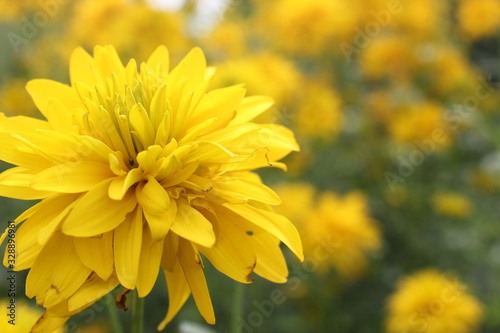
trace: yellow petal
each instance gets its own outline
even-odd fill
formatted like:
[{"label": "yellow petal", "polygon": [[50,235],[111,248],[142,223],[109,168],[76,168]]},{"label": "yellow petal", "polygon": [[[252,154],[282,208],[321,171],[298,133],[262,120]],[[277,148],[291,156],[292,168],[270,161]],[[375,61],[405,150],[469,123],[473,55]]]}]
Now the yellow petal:
[{"label": "yellow petal", "polygon": [[68,299],[68,311],[72,312],[93,303],[101,298],[118,286],[119,282],[116,276],[112,275],[107,279],[103,280],[98,276],[96,274],[92,274],[90,278]]},{"label": "yellow petal", "polygon": [[48,307],[56,304],[66,299],[70,296],[84,283],[92,271],[79,260],[71,237],[66,236],[58,231],[47,244],[43,248],[29,272],[26,282],[26,295],[31,298],[36,296],[38,303]]},{"label": "yellow petal", "polygon": [[113,246],[113,232],[111,231],[95,237],[75,237],[74,242],[75,248],[81,261],[88,267],[98,275],[101,279],[106,280],[110,277],[114,269]]},{"label": "yellow petal", "polygon": [[201,247],[199,249],[202,254],[221,272],[235,280],[244,283],[249,283],[253,281],[250,277],[256,263],[256,257],[252,250],[252,244],[253,238],[248,234],[249,228],[243,228],[241,220],[246,221],[236,214],[219,206],[213,208],[217,217],[217,222],[214,222],[215,232],[217,235],[217,241],[211,248]]},{"label": "yellow petal", "polygon": [[134,212],[129,214],[124,222],[115,229],[114,234],[114,255],[115,267],[118,279],[123,286],[128,289],[134,289],[136,285],[142,241],[142,234],[143,224],[142,211],[138,208]]},{"label": "yellow petal", "polygon": [[179,198],[177,201],[177,213],[176,218],[171,228],[172,231],[181,237],[206,247],[211,247],[216,241],[212,226],[212,224],[198,211],[195,208],[191,207],[185,199]]},{"label": "yellow petal", "polygon": [[52,129],[66,134],[71,134],[73,125],[73,116],[71,110],[70,110],[58,100],[53,98],[49,98],[48,105],[44,114],[50,124]]},{"label": "yellow petal", "polygon": [[138,276],[137,279],[137,289],[139,297],[144,297],[148,295],[154,286],[158,276],[160,264],[162,256],[163,246],[163,239],[156,241],[151,237],[150,232],[147,228],[144,228],[143,233],[142,249],[140,255]]},{"label": "yellow petal", "polygon": [[167,284],[169,300],[168,311],[166,316],[162,322],[158,325],[157,330],[161,331],[165,328],[167,324],[171,321],[186,302],[190,294],[190,290],[183,271],[180,265],[179,261],[175,261],[175,266],[173,271],[164,270],[165,279]]},{"label": "yellow petal", "polygon": [[57,99],[67,110],[71,110],[76,107],[81,107],[82,105],[78,96],[75,90],[69,86],[55,81],[44,79],[35,79],[37,80],[32,80],[27,83],[26,88],[28,92],[31,96],[35,104],[42,114],[48,119],[50,118],[50,113],[46,112],[49,106],[49,102],[51,98]]},{"label": "yellow petal", "polygon": [[122,200],[127,192],[131,186],[140,181],[143,177],[143,171],[138,168],[134,168],[128,172],[126,176],[120,176],[113,179],[110,184],[108,192],[109,197],[114,200]]},{"label": "yellow petal", "polygon": [[16,232],[16,248],[17,252],[16,265],[16,270],[21,270],[31,267],[40,252],[42,247],[52,235],[72,207],[72,203],[79,197],[75,195],[56,195],[41,202],[32,208],[36,208],[33,213],[19,228]]},{"label": "yellow petal", "polygon": [[209,192],[228,200],[230,203],[239,203],[250,200],[254,200],[266,203],[272,205],[277,205],[281,203],[281,200],[277,194],[269,188],[261,183],[251,181],[244,179],[228,176],[230,177],[221,177],[213,181],[212,188]]},{"label": "yellow petal", "polygon": [[125,79],[125,69],[115,49],[111,46],[96,46],[94,49],[94,64],[97,71],[103,79],[111,79],[113,75],[117,75],[119,82],[123,82]]},{"label": "yellow petal", "polygon": [[288,246],[297,257],[302,261],[304,260],[302,245],[299,234],[296,228],[288,219],[281,215],[260,209],[254,207],[248,204],[235,204],[225,203],[223,206],[227,208],[270,233],[279,239]]},{"label": "yellow petal", "polygon": [[170,206],[170,198],[164,187],[158,183],[158,181],[153,177],[149,176],[146,184],[142,183],[137,186],[136,191],[137,202],[140,204],[144,211],[150,214],[160,215],[168,213]]},{"label": "yellow petal", "polygon": [[18,199],[27,200],[44,199],[53,193],[49,191],[41,191],[31,188],[31,183],[36,172],[22,167],[16,167],[7,170],[0,174],[0,196],[8,197]]},{"label": "yellow petal", "polygon": [[40,317],[31,330],[30,333],[44,333],[53,332],[59,329],[61,329],[71,316],[59,317],[51,315],[48,311],[45,311],[41,318]]},{"label": "yellow petal", "polygon": [[93,59],[91,55],[86,52],[82,47],[77,47],[73,52],[70,58],[70,75],[71,81],[73,85],[77,82],[82,82],[87,84],[94,87],[96,83],[92,73]]},{"label": "yellow petal", "polygon": [[0,132],[0,142],[3,142],[0,146],[0,159],[8,163],[32,170],[42,170],[47,168],[53,166],[53,162],[45,156],[30,148],[16,136],[10,133]]},{"label": "yellow petal", "polygon": [[177,260],[178,246],[179,238],[174,232],[169,232],[166,237],[164,242],[164,246],[163,253],[161,261],[161,265],[166,271],[173,272]]},{"label": "yellow petal", "polygon": [[217,124],[212,127],[215,129],[221,128],[225,126],[234,118],[237,109],[245,96],[246,90],[240,86],[232,86],[213,90],[207,93],[203,98],[187,126],[188,128],[200,123],[209,118],[218,118]]},{"label": "yellow petal", "polygon": [[203,141],[197,141],[198,149],[192,151],[187,154],[183,160],[184,163],[188,163],[197,162],[208,164],[209,163],[222,163],[235,156],[235,154],[228,150],[224,147],[215,142]]},{"label": "yellow petal", "polygon": [[27,132],[29,133],[36,132],[37,129],[50,129],[50,125],[46,121],[34,118],[23,116],[19,116],[7,117],[4,113],[0,112],[0,131],[13,132],[20,133]]},{"label": "yellow petal", "polygon": [[[171,91],[178,83],[184,79],[186,82],[186,87],[187,91],[194,91],[203,81],[206,68],[206,60],[202,50],[197,47],[191,50],[168,75],[167,82],[167,89]],[[171,92],[169,92],[170,97]]]},{"label": "yellow petal", "polygon": [[190,243],[184,239],[180,239],[179,244],[179,261],[194,298],[197,307],[206,322],[210,324],[215,324],[215,317],[209,292],[201,264],[201,262],[197,262],[197,257]]},{"label": "yellow petal", "polygon": [[231,122],[231,124],[242,124],[247,122],[253,119],[262,113],[267,110],[274,104],[274,100],[270,97],[266,96],[251,96],[243,99],[237,110],[235,118]]},{"label": "yellow petal", "polygon": [[136,204],[135,196],[132,191],[129,191],[122,200],[118,201],[111,199],[108,195],[108,189],[111,181],[104,181],[82,196],[81,198],[67,217],[62,226],[62,230],[65,234],[78,237],[90,237],[98,235],[114,229],[125,220],[125,216],[135,208]]},{"label": "yellow petal", "polygon": [[32,187],[37,190],[70,193],[78,193],[85,192],[90,190],[103,181],[115,176],[110,169],[109,165],[97,162],[87,161],[81,161],[77,162],[58,165],[47,169],[35,175],[32,183]]},{"label": "yellow petal", "polygon": [[159,77],[164,77],[168,73],[169,69],[169,54],[168,49],[162,45],[157,47],[155,51],[151,54],[146,63],[152,73],[158,71],[157,73]]}]

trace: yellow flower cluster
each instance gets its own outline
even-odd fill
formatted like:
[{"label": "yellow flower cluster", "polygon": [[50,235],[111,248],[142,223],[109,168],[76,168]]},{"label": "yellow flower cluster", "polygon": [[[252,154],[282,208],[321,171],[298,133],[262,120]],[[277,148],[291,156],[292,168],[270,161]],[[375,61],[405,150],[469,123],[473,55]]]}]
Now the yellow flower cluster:
[{"label": "yellow flower cluster", "polygon": [[388,333],[441,333],[445,332],[462,333],[469,333],[474,332],[483,315],[482,305],[467,291],[467,287],[455,277],[446,275],[434,270],[430,269],[418,272],[401,280],[398,284],[397,289],[393,295],[389,298],[387,307],[388,315],[386,326]]},{"label": "yellow flower cluster", "polygon": [[365,196],[359,192],[351,192],[342,198],[330,191],[325,191],[316,198],[315,190],[311,185],[299,183],[276,187],[285,204],[277,207],[278,212],[288,217],[298,225],[302,236],[305,255],[314,257],[317,253],[317,247],[328,243],[328,258],[317,258],[319,272],[327,272],[330,267],[334,267],[339,274],[346,278],[355,278],[362,274],[367,264],[367,254],[378,251],[381,247],[381,234],[376,221],[370,217]]},{"label": "yellow flower cluster", "polygon": [[459,3],[457,17],[461,31],[468,37],[472,39],[477,39],[494,35],[500,28],[500,1],[496,0],[460,0]]}]

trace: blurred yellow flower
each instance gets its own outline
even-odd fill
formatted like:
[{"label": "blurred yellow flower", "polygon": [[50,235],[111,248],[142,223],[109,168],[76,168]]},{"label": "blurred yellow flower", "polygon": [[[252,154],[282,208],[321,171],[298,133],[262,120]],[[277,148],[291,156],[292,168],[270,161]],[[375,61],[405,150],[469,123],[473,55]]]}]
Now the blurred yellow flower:
[{"label": "blurred yellow flower", "polygon": [[319,272],[325,272],[328,268],[333,266],[341,276],[348,278],[355,278],[363,272],[367,263],[366,255],[371,252],[379,250],[381,246],[381,235],[376,221],[370,217],[365,196],[359,192],[352,192],[341,198],[334,193],[328,191],[321,194],[317,205],[298,226],[302,236],[305,255],[314,255],[319,243],[325,241],[332,247],[326,260],[318,260]]},{"label": "blurred yellow flower", "polygon": [[303,182],[298,182],[296,183],[286,183],[275,186],[274,189],[276,192],[282,199],[282,203],[275,207],[276,212],[287,217],[296,224],[300,223],[310,212],[313,207],[314,198],[316,194],[316,190],[311,184]]},{"label": "blurred yellow flower", "polygon": [[317,82],[307,82],[299,99],[295,104],[295,116],[293,120],[294,128],[298,135],[307,138],[319,138],[327,140],[335,137],[342,127],[343,119],[342,106],[341,99],[333,89],[323,83]]},{"label": "blurred yellow flower", "polygon": [[482,37],[487,37],[492,36],[497,32],[500,27],[500,0],[461,0],[458,5],[457,16],[459,27],[466,36],[473,39],[478,39]]},{"label": "blurred yellow flower", "polygon": [[432,94],[439,94],[443,96],[447,96],[455,92],[460,92],[464,91],[469,92],[473,92],[474,84],[477,84],[476,74],[471,67],[463,52],[449,45],[440,43],[428,45],[424,50],[422,73],[430,74],[428,87]]},{"label": "blurred yellow flower", "polygon": [[[43,199],[16,218],[16,261],[15,270],[29,269],[25,294],[47,310],[31,332],[42,332],[62,326],[71,316],[83,310],[120,285],[129,290],[136,289],[141,299],[150,293],[162,267],[169,293],[169,309],[158,329],[164,329],[192,294],[199,311],[208,323],[215,323],[215,316],[203,269],[202,255],[224,274],[241,283],[251,283],[253,273],[277,283],[286,283],[288,271],[280,246],[281,240],[303,261],[301,241],[295,226],[286,218],[273,212],[270,206],[282,203],[279,196],[264,184],[253,170],[263,167],[287,168],[279,160],[299,148],[291,131],[279,125],[249,122],[272,105],[272,99],[265,96],[245,97],[247,91],[238,85],[207,91],[215,70],[207,66],[204,52],[195,47],[170,71],[168,50],[162,46],[138,67],[134,58],[124,67],[114,47],[97,46],[92,57],[81,48],[75,49],[70,62],[71,86],[54,81],[41,79],[29,81],[27,88],[35,103],[47,120],[24,117],[7,117],[0,112],[0,159],[17,166],[0,174],[0,195],[24,200]],[[0,239],[6,240],[7,230]]]},{"label": "blurred yellow flower", "polygon": [[19,21],[26,12],[31,11],[36,9],[41,10],[44,6],[44,2],[47,0],[0,0],[0,21]]},{"label": "blurred yellow flower", "polygon": [[465,218],[470,216],[473,210],[473,205],[468,197],[459,193],[449,192],[441,192],[433,195],[431,199],[431,204],[435,212],[442,215],[447,216],[461,218]]},{"label": "blurred yellow flower", "polygon": [[399,333],[403,332],[412,333],[467,333],[474,332],[482,318],[483,314],[482,306],[477,299],[467,292],[467,287],[454,277],[444,275],[434,270],[428,269],[404,278],[400,281],[394,294],[390,296],[387,307],[388,313],[386,327],[388,333]]},{"label": "blurred yellow flower", "polygon": [[120,0],[104,0],[100,1],[90,0],[82,0],[75,5],[74,12],[70,19],[69,34],[75,44],[88,48],[98,44],[113,44],[121,54],[133,55],[141,61],[146,60],[148,55],[160,44],[168,45],[175,53],[170,56],[177,61],[181,54],[188,50],[191,45],[187,38],[185,18],[181,12],[174,13],[154,10],[143,2]]},{"label": "blurred yellow flower", "polygon": [[[449,15],[448,1],[420,0],[416,1],[412,0],[398,0],[399,6],[401,12],[393,15],[390,25],[396,32],[404,34],[405,38],[411,37],[423,40],[427,40],[438,37],[447,28],[445,25],[447,21],[445,15]],[[387,6],[391,3],[396,2],[393,0],[385,0]]]},{"label": "blurred yellow flower", "polygon": [[[11,299],[0,299],[1,318],[0,323],[0,332],[5,333],[28,333],[43,313],[40,309],[30,305],[25,301],[19,299],[15,299],[15,303],[11,303]],[[49,331],[46,333],[62,333],[66,331],[62,328]]]},{"label": "blurred yellow flower", "polygon": [[360,58],[360,63],[364,73],[368,79],[377,80],[388,78],[407,81],[414,72],[416,64],[415,56],[412,45],[408,40],[403,37],[391,36],[385,36],[375,39],[362,51]]},{"label": "blurred yellow flower", "polygon": [[[437,148],[442,148],[448,146],[452,142],[449,134],[449,124],[443,120],[445,109],[439,104],[432,102],[408,106],[400,110],[389,120],[388,129],[392,137],[396,142],[413,144],[416,140],[420,141],[425,140],[432,140]],[[438,131],[441,134],[437,135]]]},{"label": "blurred yellow flower", "polygon": [[237,59],[225,61],[217,66],[217,73],[214,78],[212,85],[215,87],[220,87],[244,82],[247,90],[249,94],[261,94],[273,96],[278,106],[282,106],[291,100],[291,98],[301,90],[302,79],[301,74],[293,62],[277,54],[264,52]]},{"label": "blurred yellow flower", "polygon": [[10,115],[27,115],[31,116],[37,113],[35,106],[25,88],[26,81],[17,77],[6,82],[0,91],[0,110]]},{"label": "blurred yellow flower", "polygon": [[338,41],[344,41],[351,42],[356,32],[353,28],[358,25],[364,2],[356,0],[351,1],[337,0],[311,0],[307,1],[299,0],[284,0],[268,1],[261,0],[256,1],[259,6],[256,21],[257,27],[264,38],[269,38],[278,46],[290,52],[305,55],[318,55],[323,52],[330,50],[338,49]]},{"label": "blurred yellow flower", "polygon": [[222,58],[228,57],[239,57],[244,55],[247,50],[247,37],[250,33],[249,26],[244,23],[246,22],[222,20],[210,33],[208,37],[203,39],[202,42],[208,47],[210,47],[212,53],[217,55]]}]

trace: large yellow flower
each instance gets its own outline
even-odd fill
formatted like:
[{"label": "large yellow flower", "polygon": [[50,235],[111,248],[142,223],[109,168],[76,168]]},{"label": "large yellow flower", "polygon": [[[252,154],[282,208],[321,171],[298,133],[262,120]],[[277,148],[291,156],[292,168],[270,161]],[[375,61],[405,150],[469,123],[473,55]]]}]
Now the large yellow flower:
[{"label": "large yellow flower", "polygon": [[158,329],[163,329],[183,305],[191,292],[203,317],[210,323],[216,322],[203,271],[203,255],[221,272],[242,283],[250,283],[252,272],[274,282],[286,282],[288,271],[280,246],[282,240],[301,260],[303,256],[300,238],[294,226],[285,218],[272,212],[270,205],[279,204],[281,199],[250,170],[271,166],[285,168],[278,160],[298,148],[291,131],[278,125],[250,123],[252,119],[270,107],[273,100],[264,96],[245,97],[245,89],[239,85],[206,92],[215,70],[207,67],[202,50],[195,48],[173,69],[169,72],[169,56],[166,47],[160,47],[138,68],[133,58],[124,68],[114,47],[95,47],[93,58],[81,48],[74,51],[70,64],[71,86],[48,80],[32,80],[26,87],[46,120],[0,115],[1,159],[17,166],[0,175],[0,195],[22,199],[43,199],[16,219],[16,224],[22,223],[16,234],[16,270],[29,269],[25,292],[48,310],[32,331],[37,332],[61,326],[72,315],[84,309],[119,285],[127,289],[137,289],[140,298],[152,291],[161,266],[165,273],[170,302],[168,312]]},{"label": "large yellow flower", "polygon": [[432,269],[419,272],[400,281],[397,290],[390,298],[388,304],[388,316],[386,325],[388,333],[398,333],[402,332],[413,333],[441,333],[445,332],[456,333],[465,333],[474,332],[482,318],[483,312],[482,307],[476,298],[469,294],[465,285],[452,276],[447,276]]}]

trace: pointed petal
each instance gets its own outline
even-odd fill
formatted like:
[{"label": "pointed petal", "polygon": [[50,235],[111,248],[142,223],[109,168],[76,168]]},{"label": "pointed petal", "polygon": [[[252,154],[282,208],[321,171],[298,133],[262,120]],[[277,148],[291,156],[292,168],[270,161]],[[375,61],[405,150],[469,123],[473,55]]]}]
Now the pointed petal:
[{"label": "pointed petal", "polygon": [[84,307],[98,300],[105,295],[110,292],[119,285],[119,281],[115,275],[110,276],[109,278],[104,280],[99,277],[95,274],[92,274],[90,278],[68,299],[68,311],[74,311],[82,307]]},{"label": "pointed petal", "polygon": [[237,110],[235,118],[231,122],[231,124],[242,124],[247,122],[253,119],[262,113],[267,110],[274,104],[274,100],[270,97],[266,96],[251,96],[243,99]]},{"label": "pointed petal", "polygon": [[111,199],[116,200],[122,200],[127,192],[131,186],[140,181],[143,177],[143,173],[141,169],[136,168],[129,171],[126,176],[120,176],[113,179],[109,187],[108,194]]},{"label": "pointed petal", "polygon": [[179,261],[181,265],[198,309],[208,324],[215,324],[215,316],[209,292],[201,264],[201,262],[196,262],[199,257],[195,253],[190,243],[184,239],[180,239],[179,246]]},{"label": "pointed petal", "polygon": [[295,226],[285,217],[271,212],[256,208],[248,204],[235,204],[225,203],[223,206],[227,208],[275,236],[288,246],[293,253],[302,261],[304,260],[302,245],[299,234]]},{"label": "pointed petal", "polygon": [[137,279],[142,241],[142,235],[143,223],[142,210],[138,207],[134,212],[129,214],[124,222],[115,229],[114,234],[114,257],[116,273],[121,284],[128,289],[135,289]]},{"label": "pointed petal", "polygon": [[90,190],[103,181],[114,176],[109,167],[109,165],[97,162],[87,161],[81,161],[72,163],[61,164],[45,170],[35,175],[35,176],[32,182],[32,187],[37,190],[70,193],[78,193],[85,192]]},{"label": "pointed petal", "polygon": [[242,226],[241,220],[245,220],[236,214],[215,204],[213,208],[218,220],[214,222],[215,232],[217,235],[217,241],[211,248],[199,247],[200,252],[221,272],[235,280],[244,283],[249,283],[253,281],[250,276],[256,263],[256,257],[252,250],[252,245],[253,237],[248,234],[249,229]]},{"label": "pointed petal", "polygon": [[77,47],[73,52],[70,58],[70,75],[71,81],[73,85],[77,82],[82,82],[86,84],[94,87],[96,83],[92,73],[93,59],[91,55],[86,52],[82,47]]},{"label": "pointed petal", "polygon": [[86,280],[92,271],[79,260],[74,246],[72,237],[66,236],[57,231],[52,238],[43,248],[29,272],[26,282],[26,295],[31,298],[36,296],[37,302],[45,307],[49,307],[58,303],[66,299],[74,293]]},{"label": "pointed petal", "polygon": [[111,231],[95,237],[75,237],[74,240],[75,248],[80,259],[84,264],[98,275],[101,279],[106,280],[110,277],[114,269],[113,246],[113,232]]},{"label": "pointed petal", "polygon": [[213,182],[210,192],[227,200],[232,203],[241,203],[250,200],[260,201],[272,205],[277,205],[281,203],[281,200],[275,192],[266,186],[260,183],[237,177],[230,176],[228,177],[221,177]]},{"label": "pointed petal", "polygon": [[78,237],[90,237],[98,235],[114,229],[125,220],[125,216],[135,208],[136,204],[136,200],[132,191],[128,192],[123,199],[119,201],[113,200],[108,196],[108,188],[111,181],[104,181],[85,194],[81,198],[64,222],[62,226],[62,230],[65,234]]},{"label": "pointed petal", "polygon": [[36,172],[22,167],[16,167],[7,170],[0,174],[0,196],[8,197],[18,199],[25,200],[44,199],[53,193],[49,191],[41,191],[31,188],[31,183]]},{"label": "pointed petal", "polygon": [[[72,110],[73,108],[81,106],[81,103],[76,90],[69,86],[55,81],[44,79],[36,79],[28,82],[26,86],[27,91],[31,96],[36,106],[48,120],[51,114],[46,111],[49,106],[49,100],[52,98],[58,99],[67,110]],[[57,120],[53,119],[51,120],[55,121]]]},{"label": "pointed petal", "polygon": [[185,199],[180,198],[177,200],[177,216],[171,228],[172,231],[181,237],[206,247],[211,247],[216,241],[212,226],[212,224],[197,210],[189,205]]},{"label": "pointed petal", "polygon": [[180,265],[179,261],[176,261],[174,269],[171,273],[171,271],[164,270],[164,272],[168,290],[169,301],[169,305],[167,314],[163,321],[158,325],[157,330],[161,331],[165,328],[167,324],[171,321],[186,302],[190,294],[190,290],[183,271]]},{"label": "pointed petal", "polygon": [[144,297],[148,295],[154,286],[158,276],[161,259],[162,258],[163,244],[164,240],[156,241],[151,237],[149,229],[148,231],[146,227],[143,230],[143,237],[141,253],[140,252],[139,268],[137,280],[137,289],[139,297]]}]

